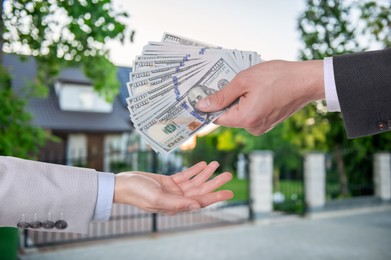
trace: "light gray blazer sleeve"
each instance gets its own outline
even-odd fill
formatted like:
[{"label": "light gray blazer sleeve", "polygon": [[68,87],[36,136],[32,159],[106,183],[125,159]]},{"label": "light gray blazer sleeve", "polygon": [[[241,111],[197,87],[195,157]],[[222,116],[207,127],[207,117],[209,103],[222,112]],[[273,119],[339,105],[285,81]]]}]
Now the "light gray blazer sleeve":
[{"label": "light gray blazer sleeve", "polygon": [[95,170],[37,162],[10,157],[0,156],[0,226],[28,228],[35,228],[35,230],[62,232],[87,233],[90,222],[93,216],[97,198],[98,180],[98,176]]}]

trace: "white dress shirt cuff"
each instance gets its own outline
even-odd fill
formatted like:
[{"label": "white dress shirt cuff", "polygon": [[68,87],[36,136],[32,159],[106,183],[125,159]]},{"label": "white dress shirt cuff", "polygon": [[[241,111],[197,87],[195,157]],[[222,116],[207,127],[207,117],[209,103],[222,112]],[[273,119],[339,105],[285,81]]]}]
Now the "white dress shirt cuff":
[{"label": "white dress shirt cuff", "polygon": [[324,76],[325,94],[327,109],[330,112],[340,112],[341,110],[340,105],[337,94],[335,80],[334,76],[333,61],[332,57],[328,57],[324,58]]},{"label": "white dress shirt cuff", "polygon": [[110,217],[113,203],[114,190],[115,180],[114,174],[110,173],[102,172],[98,172],[98,195],[93,218],[92,221],[108,221]]}]

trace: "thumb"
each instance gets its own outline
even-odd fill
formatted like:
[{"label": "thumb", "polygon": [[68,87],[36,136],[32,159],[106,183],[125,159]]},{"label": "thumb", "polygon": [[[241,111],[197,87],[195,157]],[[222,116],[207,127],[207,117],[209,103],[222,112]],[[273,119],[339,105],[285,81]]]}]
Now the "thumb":
[{"label": "thumb", "polygon": [[204,112],[212,112],[221,110],[227,107],[240,97],[242,93],[241,89],[238,84],[235,84],[235,78],[231,83],[227,84],[223,89],[207,97],[200,100],[197,104],[196,108],[201,111]]}]

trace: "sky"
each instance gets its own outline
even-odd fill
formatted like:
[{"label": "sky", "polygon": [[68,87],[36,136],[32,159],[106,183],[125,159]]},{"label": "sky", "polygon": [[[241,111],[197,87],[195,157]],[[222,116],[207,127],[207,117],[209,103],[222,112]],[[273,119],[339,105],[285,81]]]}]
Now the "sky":
[{"label": "sky", "polygon": [[271,1],[261,0],[176,0],[113,0],[115,6],[130,13],[130,18],[127,22],[130,27],[136,31],[134,42],[123,45],[117,42],[110,42],[111,53],[110,57],[113,63],[118,66],[131,66],[135,56],[141,54],[142,47],[150,41],[160,41],[164,32],[168,32],[226,48],[253,51],[260,53],[263,60],[279,59],[290,60],[297,60],[298,51],[301,46],[299,33],[297,29],[297,19],[306,6],[304,0],[292,0],[288,1],[278,0]]}]

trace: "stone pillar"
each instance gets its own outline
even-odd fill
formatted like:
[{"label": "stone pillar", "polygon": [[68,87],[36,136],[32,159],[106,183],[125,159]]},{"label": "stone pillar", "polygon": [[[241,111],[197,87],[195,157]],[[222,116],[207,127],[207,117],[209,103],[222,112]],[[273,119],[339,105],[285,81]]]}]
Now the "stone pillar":
[{"label": "stone pillar", "polygon": [[270,151],[255,151],[250,154],[249,158],[250,192],[250,200],[252,204],[252,209],[254,214],[257,215],[268,213],[271,213],[273,209],[272,196],[272,187],[273,165],[273,153]]},{"label": "stone pillar", "polygon": [[378,153],[374,155],[374,180],[375,196],[376,196],[383,200],[387,201],[391,200],[391,154],[389,153]]},{"label": "stone pillar", "polygon": [[310,153],[305,156],[304,167],[304,178],[305,194],[305,198],[306,204],[309,210],[315,210],[321,208],[325,205],[326,191],[325,186],[326,182],[325,173],[325,154],[321,153]]},{"label": "stone pillar", "polygon": [[246,179],[247,176],[246,171],[247,162],[245,158],[244,154],[240,153],[238,156],[237,165],[237,177],[239,180],[243,180]]}]

